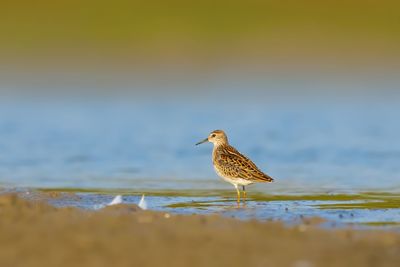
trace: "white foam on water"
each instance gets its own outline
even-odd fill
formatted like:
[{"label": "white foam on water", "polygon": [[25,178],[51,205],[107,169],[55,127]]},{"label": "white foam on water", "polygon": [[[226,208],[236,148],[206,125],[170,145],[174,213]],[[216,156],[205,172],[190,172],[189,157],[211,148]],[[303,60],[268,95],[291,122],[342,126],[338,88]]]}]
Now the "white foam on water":
[{"label": "white foam on water", "polygon": [[146,210],[147,210],[147,202],[145,200],[145,195],[143,194],[141,199],[138,205],[141,209]]},{"label": "white foam on water", "polygon": [[120,204],[123,202],[122,197],[121,195],[117,195],[111,202],[106,205],[108,206]]}]

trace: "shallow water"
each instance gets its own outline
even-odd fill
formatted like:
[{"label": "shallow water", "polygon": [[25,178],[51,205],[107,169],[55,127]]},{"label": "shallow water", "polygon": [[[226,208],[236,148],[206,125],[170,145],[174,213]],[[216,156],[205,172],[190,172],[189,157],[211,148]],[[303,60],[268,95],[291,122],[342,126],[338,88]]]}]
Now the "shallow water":
[{"label": "shallow water", "polygon": [[[323,225],[330,227],[353,224],[357,227],[381,227],[397,229],[400,222],[400,205],[397,197],[400,193],[400,126],[398,119],[400,108],[396,101],[330,101],[326,100],[299,102],[293,100],[277,101],[266,93],[260,93],[257,99],[243,99],[240,94],[225,101],[219,101],[219,97],[197,101],[182,99],[107,99],[86,102],[67,99],[52,101],[4,101],[0,107],[0,188],[14,189],[29,188],[78,192],[80,199],[51,200],[52,204],[62,206],[69,205],[87,208],[94,208],[106,204],[114,195],[123,194],[125,203],[137,203],[140,195],[146,192],[150,209],[184,214],[197,213],[216,213],[243,219],[282,220],[289,224],[296,223],[304,217],[318,216],[327,220]],[[236,208],[234,188],[217,177],[211,165],[211,145],[193,146],[213,129],[223,129],[227,131],[232,145],[255,161],[260,168],[276,179],[275,183],[251,185],[247,188],[250,198],[245,208]]]},{"label": "shallow water", "polygon": [[[281,221],[288,225],[317,225],[321,227],[330,229],[334,228],[377,229],[400,232],[400,196],[396,194],[380,194],[369,192],[357,194],[285,195],[266,195],[262,194],[250,195],[246,202],[238,206],[235,199],[229,191],[215,191],[210,195],[204,195],[200,192],[191,191],[184,194],[178,194],[170,192],[148,192],[145,197],[147,209],[170,213],[187,215],[196,214],[215,214],[245,220],[255,219],[260,220],[272,220]],[[96,210],[104,208],[121,192],[69,192],[45,190],[41,192],[29,190],[17,190],[19,194],[25,198],[33,200],[44,200],[55,206],[62,207],[71,206],[91,210]],[[131,192],[123,192],[122,197],[122,204],[139,204],[142,195]]]}]

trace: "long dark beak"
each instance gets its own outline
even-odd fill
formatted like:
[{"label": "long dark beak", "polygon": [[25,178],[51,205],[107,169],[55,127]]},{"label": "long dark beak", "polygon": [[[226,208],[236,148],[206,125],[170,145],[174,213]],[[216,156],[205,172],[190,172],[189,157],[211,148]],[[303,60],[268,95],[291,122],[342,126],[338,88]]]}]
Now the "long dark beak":
[{"label": "long dark beak", "polygon": [[203,143],[208,142],[208,138],[207,138],[195,144],[198,145],[199,145]]}]

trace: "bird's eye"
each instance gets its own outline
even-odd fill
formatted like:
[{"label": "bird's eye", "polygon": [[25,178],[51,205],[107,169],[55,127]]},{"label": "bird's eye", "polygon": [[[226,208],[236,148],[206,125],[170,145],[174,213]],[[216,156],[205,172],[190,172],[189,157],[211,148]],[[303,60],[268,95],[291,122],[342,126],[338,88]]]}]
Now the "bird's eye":
[{"label": "bird's eye", "polygon": [[211,137],[215,137],[217,135],[213,134],[212,133]]}]

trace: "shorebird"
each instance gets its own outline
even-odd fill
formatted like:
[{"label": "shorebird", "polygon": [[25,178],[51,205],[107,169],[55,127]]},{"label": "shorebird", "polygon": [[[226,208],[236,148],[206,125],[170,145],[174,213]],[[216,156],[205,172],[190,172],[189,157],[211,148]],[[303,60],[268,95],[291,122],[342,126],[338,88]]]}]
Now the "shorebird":
[{"label": "shorebird", "polygon": [[209,134],[209,136],[195,145],[199,145],[206,142],[213,143],[212,161],[216,172],[220,177],[234,186],[237,192],[237,202],[240,203],[240,186],[242,186],[244,202],[246,199],[246,193],[245,186],[258,182],[273,182],[274,179],[262,172],[250,159],[243,155],[230,145],[229,144],[227,136],[223,130],[215,130]]}]

